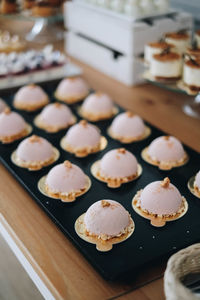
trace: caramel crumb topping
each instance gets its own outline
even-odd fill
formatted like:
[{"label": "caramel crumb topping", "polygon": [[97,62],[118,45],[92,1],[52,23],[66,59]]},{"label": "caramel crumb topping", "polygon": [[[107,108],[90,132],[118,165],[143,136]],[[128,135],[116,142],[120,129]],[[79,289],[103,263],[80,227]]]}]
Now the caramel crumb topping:
[{"label": "caramel crumb topping", "polygon": [[88,123],[87,122],[86,120],[82,120],[78,123],[84,127],[86,127]]},{"label": "caramel crumb topping", "polygon": [[126,153],[126,149],[125,148],[121,148],[116,151],[121,154],[125,154]]},{"label": "caramel crumb topping", "polygon": [[171,136],[164,136],[163,139],[167,141],[169,141],[170,137]]},{"label": "caramel crumb topping", "polygon": [[161,186],[164,188],[168,188],[170,183],[170,179],[168,177],[164,178],[165,179],[161,182]]},{"label": "caramel crumb topping", "polygon": [[10,108],[8,107],[7,106],[4,110],[5,115],[6,114],[10,114],[11,112]]},{"label": "caramel crumb topping", "polygon": [[72,165],[70,161],[66,160],[65,162],[64,160],[64,165],[65,167],[70,169],[71,167],[72,169]]},{"label": "caramel crumb topping", "polygon": [[102,200],[101,203],[102,207],[109,207],[110,205],[110,203],[108,201],[104,200]]},{"label": "caramel crumb topping", "polygon": [[153,48],[157,48],[164,49],[170,47],[171,48],[175,47],[173,44],[167,43],[163,41],[161,42],[152,42],[148,44],[149,46]]},{"label": "caramel crumb topping", "polygon": [[134,115],[134,113],[130,111],[127,111],[126,113],[129,118],[133,117]]},{"label": "caramel crumb topping", "polygon": [[57,108],[61,108],[62,104],[57,102],[53,104],[55,105],[54,106]]},{"label": "caramel crumb topping", "polygon": [[29,139],[30,142],[33,143],[40,142],[41,141],[40,137],[39,137],[36,135],[32,135]]}]

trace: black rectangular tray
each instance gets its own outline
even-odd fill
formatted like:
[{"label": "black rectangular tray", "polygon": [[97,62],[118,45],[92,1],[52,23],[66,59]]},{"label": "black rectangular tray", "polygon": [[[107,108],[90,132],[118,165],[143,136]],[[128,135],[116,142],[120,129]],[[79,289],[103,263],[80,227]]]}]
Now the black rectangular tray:
[{"label": "black rectangular tray", "polygon": [[[1,160],[4,165],[24,187],[58,227],[74,244],[85,257],[93,266],[105,279],[110,280],[122,279],[132,274],[132,277],[137,274],[139,268],[154,261],[168,256],[179,249],[196,242],[200,240],[200,200],[191,194],[187,187],[187,182],[190,177],[197,173],[200,167],[200,154],[185,146],[185,149],[190,157],[189,162],[184,166],[168,171],[162,171],[155,167],[148,164],[141,159],[141,150],[157,137],[165,133],[148,124],[152,130],[152,135],[143,141],[124,146],[129,150],[134,153],[143,169],[142,176],[135,181],[124,185],[120,188],[116,189],[110,189],[104,183],[100,182],[93,178],[90,172],[90,168],[93,162],[97,160],[110,149],[121,147],[120,143],[111,139],[107,134],[106,130],[111,121],[104,121],[97,123],[103,134],[108,140],[108,146],[104,151],[97,154],[93,154],[86,158],[76,158],[61,149],[59,144],[61,137],[65,135],[65,130],[55,134],[49,134],[35,127],[32,122],[37,113],[29,113],[21,112],[21,114],[33,127],[33,133],[45,137],[55,146],[59,149],[61,155],[57,163],[60,163],[67,159],[81,167],[87,175],[89,175],[92,181],[92,186],[88,193],[79,198],[74,203],[62,203],[61,201],[49,198],[41,194],[37,188],[38,180],[50,170],[52,166],[47,167],[39,171],[31,172],[16,166],[12,163],[10,158],[11,154],[16,148],[20,141],[5,145],[0,144],[0,148]],[[74,228],[74,224],[77,218],[86,211],[91,204],[102,199],[112,199],[120,202],[130,213],[135,223],[136,228],[134,234],[125,242],[115,245],[110,252],[103,253],[96,250],[95,245],[85,242],[76,235]],[[149,183],[153,181],[162,179],[168,176],[173,184],[177,187],[187,200],[189,205],[189,209],[186,215],[177,221],[169,222],[163,228],[156,228],[150,225],[149,221],[137,215],[133,210],[131,204],[132,198],[139,189],[143,188]],[[53,92],[56,86],[55,83],[45,87],[52,101],[54,101]],[[5,98],[10,106],[11,105],[13,96],[9,93]],[[72,109],[75,114],[78,105],[72,105]]]}]

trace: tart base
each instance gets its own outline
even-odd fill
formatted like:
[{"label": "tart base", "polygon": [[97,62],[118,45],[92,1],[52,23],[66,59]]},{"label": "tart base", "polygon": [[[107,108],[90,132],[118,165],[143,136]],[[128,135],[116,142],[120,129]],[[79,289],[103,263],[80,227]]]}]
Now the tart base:
[{"label": "tart base", "polygon": [[66,151],[75,155],[75,156],[80,158],[85,157],[93,153],[96,153],[105,149],[107,145],[107,139],[103,136],[101,136],[100,141],[100,142],[97,146],[93,148],[89,147],[82,149],[76,149],[78,150],[73,149],[70,145],[65,142],[65,137],[62,138],[60,142],[60,145],[62,149]]},{"label": "tart base", "polygon": [[133,142],[137,142],[141,141],[145,139],[151,135],[151,129],[149,127],[145,126],[145,130],[144,134],[136,137],[124,137],[118,136],[112,133],[114,132],[111,131],[111,127],[108,128],[107,132],[109,136],[113,139],[117,140],[124,144],[128,144]]},{"label": "tart base", "polygon": [[27,103],[17,103],[14,98],[13,105],[14,107],[19,110],[23,110],[28,112],[32,112],[38,110],[42,108],[49,103],[49,99],[47,98],[44,99],[40,102],[42,103],[35,104],[35,105]]},{"label": "tart base", "polygon": [[58,199],[62,201],[63,202],[73,202],[75,201],[77,197],[81,196],[87,192],[90,189],[91,185],[91,181],[89,177],[87,176],[86,175],[87,182],[85,188],[76,192],[67,193],[63,193],[55,192],[49,189],[45,183],[47,175],[45,176],[43,176],[38,182],[38,188],[41,193],[46,196],[54,199]]},{"label": "tart base", "polygon": [[77,111],[78,111],[78,113],[82,118],[86,119],[91,122],[96,122],[109,119],[114,117],[114,116],[118,114],[119,110],[115,105],[112,112],[105,114],[99,114],[97,115],[90,113],[85,112],[82,108],[83,107],[79,107]]},{"label": "tart base", "polygon": [[16,149],[11,155],[11,161],[16,165],[19,167],[25,168],[29,170],[30,171],[36,171],[41,169],[46,166],[48,166],[52,164],[56,161],[57,161],[60,155],[60,154],[57,148],[53,147],[53,155],[50,159],[43,161],[38,162],[36,163],[30,162],[26,162],[19,159],[16,154]]},{"label": "tart base", "polygon": [[199,198],[200,198],[200,191],[197,186],[194,185],[195,180],[195,176],[194,176],[190,178],[187,185],[188,187],[188,188],[193,195]]},{"label": "tart base", "polygon": [[60,95],[56,92],[54,93],[54,97],[58,100],[65,103],[70,104],[74,104],[81,101],[88,96],[89,92],[89,90],[87,93],[81,94],[78,95],[78,94],[75,96],[67,96],[66,98],[61,96],[58,96]]},{"label": "tart base", "polygon": [[29,135],[32,131],[32,126],[28,124],[27,124],[26,128],[21,132],[17,134],[10,136],[0,136],[0,142],[2,142],[4,144],[8,144],[20,139],[24,137]]},{"label": "tart base", "polygon": [[152,75],[149,70],[148,70],[144,72],[143,77],[144,78],[150,81],[155,82],[167,84],[176,84],[177,82],[180,78],[181,77],[170,77],[172,78],[157,77]]},{"label": "tart base", "polygon": [[95,162],[94,162],[91,167],[91,172],[94,177],[100,181],[103,182],[107,183],[107,186],[111,188],[118,188],[123,184],[136,180],[140,175],[141,177],[142,172],[142,168],[140,164],[138,164],[137,174],[132,175],[132,176],[121,178],[106,178],[101,176],[100,173],[100,160],[99,160]]},{"label": "tart base", "polygon": [[187,85],[184,81],[180,80],[180,82],[179,80],[177,84],[178,88],[179,88],[184,91],[189,95],[197,95],[198,93],[199,91],[200,93],[200,87],[189,85]]},{"label": "tart base", "polygon": [[178,212],[176,214],[172,215],[162,215],[162,216],[155,214],[149,213],[141,209],[141,208],[138,202],[140,201],[140,195],[142,190],[138,191],[132,200],[132,207],[135,212],[142,217],[146,219],[150,220],[151,225],[157,227],[162,227],[166,225],[166,222],[177,220],[185,215],[188,209],[188,204],[185,198],[183,196],[182,199],[182,205]]},{"label": "tart base", "polygon": [[133,233],[135,229],[135,225],[134,222],[130,216],[130,221],[129,230],[127,230],[127,232],[118,237],[114,237],[106,240],[101,240],[103,239],[96,237],[98,236],[91,236],[87,234],[84,223],[84,219],[85,213],[84,213],[76,220],[75,225],[75,230],[78,236],[85,241],[92,244],[96,244],[96,249],[101,252],[106,252],[111,250],[112,249],[114,244],[117,244],[122,242],[128,239]]},{"label": "tart base", "polygon": [[147,147],[143,149],[141,153],[141,158],[142,156],[143,160],[152,165],[156,166],[161,170],[171,170],[172,168],[179,167],[184,165],[189,161],[189,157],[187,153],[185,151],[185,155],[183,159],[179,161],[175,162],[163,162],[152,160],[148,154],[148,147]]},{"label": "tart base", "polygon": [[73,118],[71,122],[64,126],[53,126],[43,123],[40,119],[40,115],[39,115],[35,117],[34,121],[34,125],[39,128],[44,130],[49,133],[55,133],[61,130],[66,129],[71,126],[75,124],[77,120],[77,119],[73,114],[72,118]]}]

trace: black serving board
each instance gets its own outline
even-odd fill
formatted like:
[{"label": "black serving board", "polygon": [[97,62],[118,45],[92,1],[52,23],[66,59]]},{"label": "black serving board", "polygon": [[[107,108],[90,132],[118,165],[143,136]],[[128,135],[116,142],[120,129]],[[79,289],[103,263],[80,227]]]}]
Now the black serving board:
[{"label": "black serving board", "polygon": [[[187,187],[187,180],[199,170],[200,166],[200,154],[185,146],[185,149],[190,157],[189,162],[184,166],[168,171],[162,171],[155,167],[148,164],[141,159],[141,151],[145,147],[154,139],[164,133],[154,127],[147,124],[152,130],[152,135],[143,141],[126,145],[125,146],[129,151],[133,152],[142,166],[143,170],[142,176],[135,181],[124,185],[117,189],[110,189],[104,183],[100,182],[93,178],[90,172],[90,168],[93,162],[101,158],[108,150],[123,146],[118,142],[113,140],[107,136],[106,130],[110,124],[111,120],[96,123],[108,140],[108,147],[103,151],[85,158],[77,158],[61,149],[59,144],[61,138],[65,135],[66,129],[55,134],[49,134],[35,127],[32,122],[34,118],[38,113],[31,113],[21,112],[21,114],[33,127],[33,133],[45,137],[55,146],[60,150],[60,158],[54,165],[62,162],[67,159],[80,166],[91,179],[92,185],[88,193],[82,196],[72,203],[62,203],[61,201],[49,198],[40,193],[37,187],[38,180],[52,168],[52,165],[36,172],[31,172],[16,166],[12,163],[10,158],[11,154],[16,148],[20,141],[5,145],[0,144],[0,148],[1,160],[4,165],[24,187],[58,227],[74,244],[85,257],[93,266],[105,279],[110,280],[122,279],[128,275],[132,277],[137,274],[139,268],[161,258],[166,257],[180,249],[195,242],[200,241],[200,200],[191,194]],[[86,211],[89,206],[95,202],[102,199],[112,199],[120,202],[130,213],[135,223],[136,228],[134,233],[127,241],[113,246],[111,251],[104,253],[97,251],[94,244],[90,244],[84,241],[77,236],[74,229],[74,224],[77,218]],[[173,184],[180,190],[181,194],[185,196],[189,205],[189,209],[186,215],[177,221],[169,222],[163,228],[156,228],[150,225],[149,221],[141,217],[134,212],[131,205],[132,199],[136,192],[140,189],[145,187],[149,183],[156,180],[161,180],[168,175]],[[52,83],[50,87],[48,85],[46,89],[52,101],[55,101],[53,95],[56,85]],[[5,98],[10,106],[11,105],[13,96],[13,91],[11,96],[9,93]],[[77,105],[70,106],[75,114],[76,113]]]}]

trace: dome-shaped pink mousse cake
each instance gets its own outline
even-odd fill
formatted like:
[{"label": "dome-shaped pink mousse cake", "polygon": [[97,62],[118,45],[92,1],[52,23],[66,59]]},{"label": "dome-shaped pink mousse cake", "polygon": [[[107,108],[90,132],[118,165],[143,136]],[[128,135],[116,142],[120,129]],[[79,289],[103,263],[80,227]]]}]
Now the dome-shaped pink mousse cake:
[{"label": "dome-shaped pink mousse cake", "polygon": [[83,98],[88,95],[89,91],[89,88],[87,84],[82,78],[78,77],[75,77],[71,78],[66,78],[61,81],[58,86],[55,93],[56,97],[60,100],[65,101],[67,102],[69,99],[69,103],[71,99],[73,101],[79,100]]},{"label": "dome-shaped pink mousse cake", "polygon": [[59,103],[51,103],[53,104],[48,104],[42,111],[39,116],[40,122],[42,122],[44,126],[57,127],[63,128],[73,123],[73,116],[71,111],[66,105]]},{"label": "dome-shaped pink mousse cake", "polygon": [[4,100],[0,98],[0,113],[2,113],[7,106],[6,103],[3,101]]},{"label": "dome-shaped pink mousse cake", "polygon": [[100,132],[97,127],[91,124],[84,120],[82,120],[77,124],[73,125],[68,131],[64,139],[67,144],[72,148],[75,150],[79,150],[87,148],[94,148],[98,146],[100,142],[100,138],[101,138]]},{"label": "dome-shaped pink mousse cake", "polygon": [[144,135],[145,131],[145,126],[143,120],[138,116],[129,111],[120,114],[117,116],[116,116],[111,125],[110,129],[113,136],[120,139],[121,138],[128,138],[126,139],[136,138]]},{"label": "dome-shaped pink mousse cake", "polygon": [[85,99],[82,105],[82,109],[83,113],[90,114],[94,116],[101,116],[112,115],[113,113],[114,106],[112,101],[110,97],[106,94],[98,92],[90,95]]},{"label": "dome-shaped pink mousse cake", "polygon": [[180,193],[176,187],[172,184],[170,182],[169,178],[165,178],[164,181],[156,181],[149,184],[142,190],[140,197],[140,203],[141,209],[147,211],[152,214],[165,215],[171,215],[177,213],[181,207],[182,203],[182,197]]},{"label": "dome-shaped pink mousse cake", "polygon": [[40,86],[34,84],[30,84],[20,88],[15,95],[14,100],[14,106],[17,108],[27,110],[35,110],[40,108],[47,104],[49,100],[48,101],[48,96]]},{"label": "dome-shaped pink mousse cake", "polygon": [[23,118],[18,114],[18,113],[10,111],[7,107],[0,115],[0,137],[9,137],[17,135],[21,133],[26,129],[27,125]]},{"label": "dome-shaped pink mousse cake", "polygon": [[194,185],[199,191],[200,193],[200,171],[196,174],[195,178]]},{"label": "dome-shaped pink mousse cake", "polygon": [[148,148],[148,154],[151,159],[154,160],[162,162],[177,162],[181,160],[185,157],[185,153],[182,145],[180,141],[174,137],[172,136],[161,136],[152,141]]},{"label": "dome-shaped pink mousse cake", "polygon": [[28,162],[41,162],[46,161],[52,158],[54,154],[52,145],[45,139],[41,137],[34,135],[32,136],[27,138],[22,141],[18,146],[16,151],[17,159],[18,157],[21,161]]},{"label": "dome-shaped pink mousse cake", "polygon": [[64,161],[66,162],[57,165],[51,169],[46,178],[45,184],[52,192],[65,193],[70,193],[80,191],[80,190],[85,188],[87,184],[87,178],[83,171],[76,165],[72,164],[68,161]]},{"label": "dome-shaped pink mousse cake", "polygon": [[128,151],[123,148],[121,148],[117,149],[111,150],[104,155],[100,161],[100,169],[99,171],[101,176],[105,177],[106,178],[122,178],[132,176],[137,174],[138,165],[137,161],[135,157],[132,153]]},{"label": "dome-shaped pink mousse cake", "polygon": [[130,218],[129,214],[121,204],[115,201],[111,200],[100,200],[91,205],[87,211],[85,215],[84,220],[85,227],[89,234],[97,236],[106,235],[110,237],[118,236],[118,235],[122,234],[125,229],[130,225]]}]

